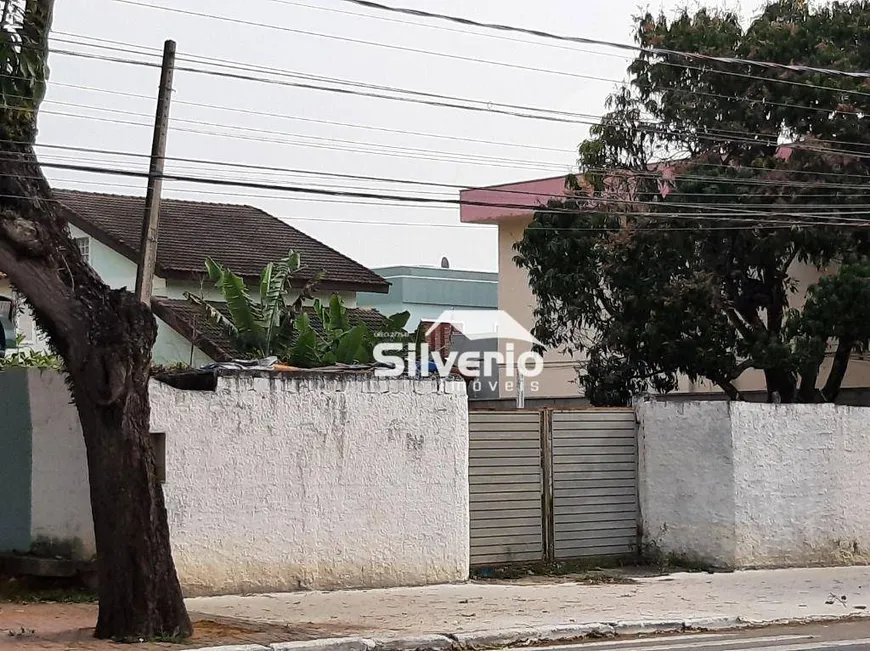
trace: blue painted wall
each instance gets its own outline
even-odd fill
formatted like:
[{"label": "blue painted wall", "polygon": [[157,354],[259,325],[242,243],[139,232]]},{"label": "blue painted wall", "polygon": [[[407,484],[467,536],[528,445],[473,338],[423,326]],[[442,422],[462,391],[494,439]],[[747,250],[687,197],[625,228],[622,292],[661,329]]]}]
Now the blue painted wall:
[{"label": "blue painted wall", "polygon": [[387,315],[407,310],[412,313],[408,328],[414,330],[421,320],[436,320],[445,310],[462,309],[498,309],[498,273],[468,271],[427,267],[397,266],[372,269],[392,284],[388,294],[359,293],[356,302],[361,307],[375,308]]},{"label": "blue painted wall", "polygon": [[32,430],[27,375],[26,371],[11,370],[0,373],[0,551],[29,551],[31,544],[31,482],[32,460]]}]

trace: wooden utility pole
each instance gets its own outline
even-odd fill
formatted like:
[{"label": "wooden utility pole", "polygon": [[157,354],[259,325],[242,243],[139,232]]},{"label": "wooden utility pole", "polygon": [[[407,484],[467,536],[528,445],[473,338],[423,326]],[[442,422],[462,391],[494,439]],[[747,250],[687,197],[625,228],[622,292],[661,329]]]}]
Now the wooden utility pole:
[{"label": "wooden utility pole", "polygon": [[138,266],[135,291],[138,299],[143,303],[150,306],[157,256],[159,217],[171,101],[176,51],[176,43],[168,39],[165,43],[155,122],[143,225],[140,244],[140,257]]}]

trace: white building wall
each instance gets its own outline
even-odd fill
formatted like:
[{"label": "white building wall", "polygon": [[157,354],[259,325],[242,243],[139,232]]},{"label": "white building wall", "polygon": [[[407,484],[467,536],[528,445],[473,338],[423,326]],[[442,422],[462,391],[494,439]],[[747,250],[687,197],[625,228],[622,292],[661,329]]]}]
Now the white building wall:
[{"label": "white building wall", "polygon": [[166,500],[175,562],[187,595],[355,587],[366,588],[451,582],[467,579],[469,558],[467,401],[463,382],[387,380],[323,376],[310,378],[220,377],[216,391],[182,391],[152,382],[152,428],[166,433]]},{"label": "white building wall", "polygon": [[155,365],[170,367],[179,363],[196,368],[212,363],[212,359],[162,320],[157,317],[157,336],[152,353],[152,360]]},{"label": "white building wall", "polygon": [[645,401],[639,404],[641,512],[644,540],[648,547],[714,565],[741,567],[828,565],[870,562],[870,458],[870,409],[829,405],[774,405],[750,403],[676,403]]}]

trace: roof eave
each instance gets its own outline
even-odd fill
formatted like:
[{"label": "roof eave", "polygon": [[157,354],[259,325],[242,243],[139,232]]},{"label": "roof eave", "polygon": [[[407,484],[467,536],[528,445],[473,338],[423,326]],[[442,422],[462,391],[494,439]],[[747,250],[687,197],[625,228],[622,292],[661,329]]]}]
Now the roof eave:
[{"label": "roof eave", "polygon": [[[380,283],[374,282],[350,282],[325,279],[319,283],[317,287],[324,290],[380,293],[384,294],[389,293],[390,284],[385,281]],[[205,268],[201,271],[167,269],[162,267],[158,267],[157,274],[162,278],[169,280],[198,280],[207,275]],[[296,275],[293,285],[300,287],[312,279]],[[238,275],[247,281],[257,280],[261,277],[257,274],[243,274]]]},{"label": "roof eave", "polygon": [[197,337],[193,326],[184,319],[179,317],[175,311],[161,303],[159,297],[155,297],[150,300],[153,313],[194,346],[198,348],[209,357],[217,362],[231,361],[234,357],[232,351],[225,350],[206,337]]}]

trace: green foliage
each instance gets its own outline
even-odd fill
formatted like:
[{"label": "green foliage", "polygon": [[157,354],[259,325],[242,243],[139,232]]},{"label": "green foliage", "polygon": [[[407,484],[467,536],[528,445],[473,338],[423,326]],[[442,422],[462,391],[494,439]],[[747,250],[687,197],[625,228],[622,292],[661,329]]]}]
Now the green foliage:
[{"label": "green foliage", "polygon": [[287,298],[293,290],[291,284],[292,276],[301,268],[300,255],[291,251],[288,256],[276,263],[269,263],[260,276],[260,296],[258,300],[251,297],[244,280],[210,258],[206,259],[206,269],[210,278],[223,295],[229,314],[226,316],[200,297],[189,293],[184,294],[188,300],[204,309],[208,319],[224,330],[228,335],[237,351],[256,358],[284,355],[292,341],[294,320],[300,312],[302,299],[310,288],[306,288],[293,304],[289,303]]},{"label": "green foliage", "polygon": [[225,315],[201,297],[186,293],[187,300],[203,308],[208,319],[226,333],[238,352],[259,359],[276,355],[281,361],[300,368],[315,368],[343,364],[370,364],[374,362],[374,347],[381,342],[406,342],[414,339],[404,329],[410,318],[409,311],[386,317],[381,328],[374,332],[364,323],[352,323],[348,310],[339,296],[333,294],[327,306],[319,300],[313,300],[313,310],[320,327],[316,328],[309,314],[303,311],[303,300],[310,299],[320,276],[307,284],[291,304],[286,298],[292,292],[291,277],[302,267],[299,254],[291,252],[284,260],[266,266],[261,275],[259,285],[259,301],[251,297],[244,280],[211,259],[206,259],[206,268],[211,279],[223,295],[229,315]]},{"label": "green foliage", "polygon": [[61,370],[62,366],[62,360],[56,355],[46,352],[36,351],[32,349],[23,347],[23,335],[18,335],[16,342],[16,348],[6,352],[5,356],[0,353],[0,371],[15,369],[25,369],[32,368],[46,370]]},{"label": "green foliage", "polygon": [[374,362],[374,348],[378,343],[411,341],[411,337],[404,329],[410,318],[410,312],[404,312],[387,317],[381,330],[374,332],[364,323],[352,324],[349,319],[348,312],[340,297],[333,295],[327,307],[318,300],[314,300],[314,311],[322,327],[322,333],[315,331],[308,315],[304,314],[295,320],[298,337],[291,350],[290,363],[301,368],[311,368],[341,364],[370,364]]},{"label": "green foliage", "polygon": [[46,48],[35,46],[45,42],[43,36],[51,19],[51,8],[46,2],[16,2],[12,0],[1,0],[2,20],[0,24],[0,99],[7,110],[7,126],[18,125],[15,129],[23,138],[32,136],[35,129],[37,111],[45,94],[49,71],[47,62],[48,54]]},{"label": "green foliage", "polygon": [[[580,147],[581,177],[567,179],[571,196],[540,211],[516,248],[516,262],[526,269],[538,301],[536,335],[546,346],[581,354],[580,385],[596,405],[624,404],[641,390],[674,391],[680,376],[709,379],[734,398],[742,397],[733,381],[749,369],[757,369],[766,379],[769,399],[785,402],[835,400],[852,353],[862,349],[870,334],[870,280],[868,230],[852,223],[870,217],[862,188],[870,188],[870,92],[866,79],[698,61],[643,50],[629,68],[630,84],[609,98],[608,113]],[[745,30],[734,13],[710,10],[684,11],[674,21],[648,14],[637,19],[637,39],[640,46],[854,71],[870,69],[870,2],[840,2],[821,7],[799,0],[771,2]],[[825,278],[809,289],[806,307],[801,309],[802,286],[794,274],[800,268],[819,271]],[[835,348],[829,377],[820,379],[820,367]]]}]

